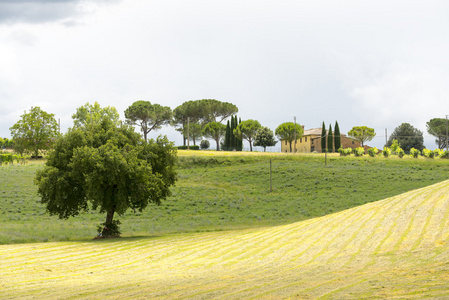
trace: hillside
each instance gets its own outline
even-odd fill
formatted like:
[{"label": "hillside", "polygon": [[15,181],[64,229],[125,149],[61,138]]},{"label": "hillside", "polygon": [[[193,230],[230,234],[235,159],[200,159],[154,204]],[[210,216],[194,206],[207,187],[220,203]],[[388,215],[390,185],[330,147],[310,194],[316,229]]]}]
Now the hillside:
[{"label": "hillside", "polygon": [[[172,195],[162,202],[160,206],[150,205],[143,212],[128,210],[124,215],[115,217],[122,222],[122,232],[124,236],[157,236],[178,233],[220,231],[284,225],[319,217],[390,197],[449,179],[449,159],[435,159],[344,157],[329,154],[327,166],[322,155],[244,153],[208,151],[180,151],[179,156],[180,163],[178,179]],[[104,221],[105,215],[93,210],[83,211],[77,217],[61,220],[47,213],[36,192],[36,187],[33,183],[36,171],[42,167],[42,163],[30,163],[26,165],[3,165],[0,169],[0,244],[13,244],[18,243],[91,240],[95,235],[97,226]],[[272,163],[272,192],[270,192],[270,159]]]},{"label": "hillside", "polygon": [[3,298],[33,298],[44,294],[49,298],[153,298],[185,298],[208,299],[215,298],[232,299],[327,298],[332,299],[449,297],[449,181],[444,181],[424,188],[322,217],[275,227],[220,232],[187,234],[158,237],[134,238],[84,242],[68,242],[10,245],[0,245],[0,288]]}]

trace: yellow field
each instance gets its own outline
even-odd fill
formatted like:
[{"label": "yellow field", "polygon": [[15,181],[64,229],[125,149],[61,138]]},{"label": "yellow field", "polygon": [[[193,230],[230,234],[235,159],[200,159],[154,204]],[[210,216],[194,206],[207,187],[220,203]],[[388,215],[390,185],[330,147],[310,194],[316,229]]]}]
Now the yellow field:
[{"label": "yellow field", "polygon": [[449,180],[422,189],[320,218],[278,227],[238,231],[188,234],[160,237],[127,238],[86,242],[67,242],[0,246],[0,298],[37,299],[107,298],[157,299],[161,298],[230,299],[280,299],[284,298],[301,299],[419,298],[449,298]]}]

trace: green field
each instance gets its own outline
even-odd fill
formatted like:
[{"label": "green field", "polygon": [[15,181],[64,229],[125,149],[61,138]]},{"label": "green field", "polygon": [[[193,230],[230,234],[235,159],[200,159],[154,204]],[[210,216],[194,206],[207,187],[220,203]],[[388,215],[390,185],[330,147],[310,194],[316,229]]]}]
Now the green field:
[{"label": "green field", "polygon": [[[326,167],[323,155],[287,155],[283,154],[207,152],[199,151],[179,151],[179,179],[173,190],[173,195],[159,206],[151,206],[141,213],[130,210],[124,215],[117,217],[121,220],[123,236],[159,236],[168,234],[253,228],[286,224],[318,217],[389,197],[449,179],[449,161],[441,159],[425,159],[369,157],[356,158],[330,155]],[[78,217],[62,220],[47,214],[36,193],[36,188],[33,184],[34,173],[42,164],[30,163],[26,165],[0,166],[0,244],[35,242],[91,240],[96,234],[96,226],[104,221],[104,216],[95,211],[82,212]],[[270,159],[272,163],[272,192],[270,192]]]}]

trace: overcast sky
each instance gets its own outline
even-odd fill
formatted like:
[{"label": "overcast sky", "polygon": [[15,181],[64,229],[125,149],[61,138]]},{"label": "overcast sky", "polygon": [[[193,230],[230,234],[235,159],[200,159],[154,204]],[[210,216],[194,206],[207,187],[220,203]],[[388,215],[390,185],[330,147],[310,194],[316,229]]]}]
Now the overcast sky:
[{"label": "overcast sky", "polygon": [[[321,127],[323,120],[327,126],[338,121],[342,133],[347,133],[353,126],[364,125],[375,129],[378,136],[368,145],[384,147],[386,128],[389,135],[400,123],[407,122],[424,132],[425,146],[432,149],[436,147],[434,140],[426,131],[426,121],[436,117],[444,118],[449,112],[449,1],[341,0],[130,0],[107,1],[103,0],[0,0],[0,137],[10,137],[9,129],[27,109],[37,106],[61,119],[62,132],[73,125],[71,116],[79,106],[97,101],[103,106],[115,106],[123,118],[123,111],[136,100],[145,100],[174,108],[188,100],[215,99],[236,104],[242,120],[255,119],[273,130],[281,123],[296,120],[307,129]],[[177,144],[181,144],[181,135],[168,127],[149,135],[165,134]]]}]

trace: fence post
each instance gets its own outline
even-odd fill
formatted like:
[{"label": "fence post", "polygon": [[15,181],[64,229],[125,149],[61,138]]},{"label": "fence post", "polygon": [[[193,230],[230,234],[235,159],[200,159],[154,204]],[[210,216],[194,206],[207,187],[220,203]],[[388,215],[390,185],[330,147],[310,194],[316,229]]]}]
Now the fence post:
[{"label": "fence post", "polygon": [[272,192],[272,159],[270,159],[270,192]]}]

